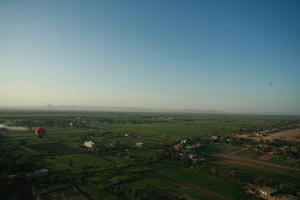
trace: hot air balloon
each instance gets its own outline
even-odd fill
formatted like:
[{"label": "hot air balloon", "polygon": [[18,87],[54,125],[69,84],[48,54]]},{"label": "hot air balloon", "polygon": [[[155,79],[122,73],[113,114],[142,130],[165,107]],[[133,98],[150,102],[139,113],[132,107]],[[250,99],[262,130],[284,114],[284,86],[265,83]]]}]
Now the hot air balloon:
[{"label": "hot air balloon", "polygon": [[45,130],[47,129],[41,128],[37,128],[36,130],[35,128],[35,134],[39,137],[37,138],[42,139],[47,131]]}]

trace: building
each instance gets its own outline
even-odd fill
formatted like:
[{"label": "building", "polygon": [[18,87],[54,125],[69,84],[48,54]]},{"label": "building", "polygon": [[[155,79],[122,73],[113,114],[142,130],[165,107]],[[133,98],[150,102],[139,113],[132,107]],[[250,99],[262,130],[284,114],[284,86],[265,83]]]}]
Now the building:
[{"label": "building", "polygon": [[136,147],[142,147],[143,145],[143,143],[141,142],[137,142],[136,145]]},{"label": "building", "polygon": [[220,138],[219,136],[215,135],[213,136],[211,136],[210,140],[214,142],[218,141]]},{"label": "building", "polygon": [[179,142],[184,145],[191,143],[190,142],[190,140],[188,139],[184,139]]},{"label": "building", "polygon": [[194,161],[197,160],[197,155],[195,154],[188,154],[188,158]]},{"label": "building", "polygon": [[89,141],[84,142],[84,146],[88,148],[94,148],[95,147],[95,143],[91,140]]},{"label": "building", "polygon": [[44,168],[44,169],[33,171],[35,172],[30,172],[26,174],[27,176],[28,177],[33,178],[47,175],[49,171],[48,169]]},{"label": "building", "polygon": [[254,134],[256,135],[255,136],[259,137],[263,137],[265,135],[263,133],[259,132]]},{"label": "building", "polygon": [[183,145],[179,143],[173,146],[173,147],[176,151],[180,151],[178,150],[182,149]]},{"label": "building", "polygon": [[260,187],[262,188],[258,188],[258,190],[257,190],[259,194],[269,196],[271,196],[278,192],[276,189],[269,187]]}]

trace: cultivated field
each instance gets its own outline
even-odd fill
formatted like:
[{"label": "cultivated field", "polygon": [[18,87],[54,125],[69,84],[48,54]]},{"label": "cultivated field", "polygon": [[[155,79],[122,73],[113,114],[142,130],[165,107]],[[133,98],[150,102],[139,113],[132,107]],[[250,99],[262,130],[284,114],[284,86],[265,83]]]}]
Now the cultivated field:
[{"label": "cultivated field", "polygon": [[[0,122],[24,128],[5,131],[0,137],[1,145],[1,195],[6,199],[21,199],[25,195],[33,199],[89,199],[185,199],[189,200],[200,199],[260,199],[256,195],[247,193],[245,188],[247,184],[259,184],[275,188],[281,191],[295,196],[300,195],[298,191],[300,183],[300,162],[296,152],[299,148],[297,137],[299,129],[292,129],[274,133],[272,140],[283,137],[294,138],[293,140],[284,140],[288,143],[257,142],[236,137],[236,135],[247,135],[268,130],[282,128],[300,123],[297,117],[229,115],[191,114],[140,113],[0,113]],[[44,138],[38,139],[34,133],[36,127],[42,127],[48,130]],[[83,145],[85,141],[93,141],[95,145],[92,149]]]}]

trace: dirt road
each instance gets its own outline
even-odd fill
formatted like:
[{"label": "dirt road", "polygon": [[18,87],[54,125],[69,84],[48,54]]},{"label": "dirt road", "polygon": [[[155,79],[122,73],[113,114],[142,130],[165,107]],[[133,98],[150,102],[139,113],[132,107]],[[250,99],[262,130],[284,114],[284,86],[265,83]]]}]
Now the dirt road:
[{"label": "dirt road", "polygon": [[226,160],[218,161],[216,161],[220,163],[220,162],[224,163],[225,162],[243,166],[250,167],[258,169],[266,170],[271,171],[276,173],[281,174],[292,176],[300,176],[300,173],[295,169],[291,167],[277,164],[273,163],[270,163],[258,160],[244,158],[239,156],[228,154],[218,154],[217,157],[225,159]]}]

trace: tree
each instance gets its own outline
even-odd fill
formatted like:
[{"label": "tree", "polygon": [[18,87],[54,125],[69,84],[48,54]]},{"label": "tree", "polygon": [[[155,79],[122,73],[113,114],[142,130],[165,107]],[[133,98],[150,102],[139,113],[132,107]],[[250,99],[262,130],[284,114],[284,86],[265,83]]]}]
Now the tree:
[{"label": "tree", "polygon": [[257,176],[254,180],[254,183],[258,185],[264,185],[265,183],[266,182],[264,177],[260,176],[258,178]]},{"label": "tree", "polygon": [[72,168],[73,168],[74,162],[72,159],[70,159],[68,165]]}]

